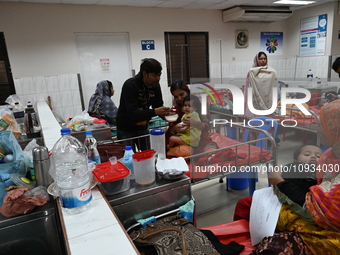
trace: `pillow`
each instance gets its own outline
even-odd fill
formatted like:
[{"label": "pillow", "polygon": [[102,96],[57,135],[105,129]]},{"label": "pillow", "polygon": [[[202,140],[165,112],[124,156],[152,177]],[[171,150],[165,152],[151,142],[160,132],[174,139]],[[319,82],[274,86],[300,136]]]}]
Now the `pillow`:
[{"label": "pillow", "polygon": [[167,151],[167,156],[184,157],[186,157],[192,155],[193,150],[192,149],[189,145],[178,145],[178,146],[170,148],[168,152]]}]

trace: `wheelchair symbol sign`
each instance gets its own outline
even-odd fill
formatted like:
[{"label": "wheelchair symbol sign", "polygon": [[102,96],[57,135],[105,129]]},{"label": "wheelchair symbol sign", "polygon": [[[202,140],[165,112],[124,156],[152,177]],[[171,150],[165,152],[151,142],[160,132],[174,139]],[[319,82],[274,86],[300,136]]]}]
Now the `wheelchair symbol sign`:
[{"label": "wheelchair symbol sign", "polygon": [[154,44],[154,40],[143,40],[141,41],[142,49],[143,50],[154,50],[155,48]]}]

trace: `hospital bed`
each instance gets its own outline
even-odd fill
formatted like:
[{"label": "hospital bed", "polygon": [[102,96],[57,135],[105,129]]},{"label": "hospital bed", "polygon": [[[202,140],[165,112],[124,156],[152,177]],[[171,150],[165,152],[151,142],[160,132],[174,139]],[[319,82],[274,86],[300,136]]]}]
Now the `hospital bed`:
[{"label": "hospital bed", "polygon": [[[230,123],[213,126],[210,135],[212,139],[217,145],[218,149],[211,151],[192,155],[184,157],[189,167],[189,170],[186,174],[191,180],[192,185],[202,182],[217,178],[222,182],[224,178],[230,174],[242,171],[249,173],[243,178],[249,178],[250,184],[250,195],[254,191],[255,185],[256,171],[263,169],[267,171],[267,167],[277,167],[277,150],[275,141],[271,134],[266,131],[259,128],[233,124],[233,128],[242,130],[237,132],[243,133],[248,130],[254,133],[260,133],[264,134],[264,138],[258,139],[255,138],[246,142],[241,142],[225,136],[227,128],[230,128]],[[147,150],[150,146],[148,135],[133,138],[113,141],[116,143],[128,143],[132,144],[134,140],[137,144],[137,148],[140,140],[145,139],[147,142]],[[260,147],[256,147],[256,143],[263,141],[270,146],[271,150]]]}]

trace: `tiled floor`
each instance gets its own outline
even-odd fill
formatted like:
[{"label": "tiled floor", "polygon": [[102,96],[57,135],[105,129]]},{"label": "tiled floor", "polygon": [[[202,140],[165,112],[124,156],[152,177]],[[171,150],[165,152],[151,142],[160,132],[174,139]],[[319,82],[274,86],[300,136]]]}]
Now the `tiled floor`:
[{"label": "tiled floor", "polygon": [[[248,188],[241,190],[234,190],[229,188],[229,191],[226,191],[226,186],[225,179],[223,183],[219,183],[219,179],[214,179],[209,181],[193,185],[192,188],[192,192],[196,202],[197,228],[210,226],[232,221],[236,203],[241,198],[249,196],[249,192]],[[278,150],[278,165],[284,165],[293,162],[293,153],[302,144],[302,140],[297,139],[295,135],[289,135],[285,141],[281,141]],[[266,174],[261,174],[256,185],[256,189],[268,187],[268,180]],[[282,134],[278,137],[282,140]]]}]

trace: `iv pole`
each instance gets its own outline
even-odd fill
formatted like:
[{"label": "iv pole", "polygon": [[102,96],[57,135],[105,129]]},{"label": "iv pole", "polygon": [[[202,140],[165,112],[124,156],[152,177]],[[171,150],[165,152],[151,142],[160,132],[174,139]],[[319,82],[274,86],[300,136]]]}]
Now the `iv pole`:
[{"label": "iv pole", "polygon": [[222,85],[222,71],[223,73],[222,66],[222,41],[227,41],[227,39],[223,38],[219,38],[221,39],[216,39],[218,40],[213,43],[218,43],[219,41],[220,47],[220,67],[221,83]]}]

